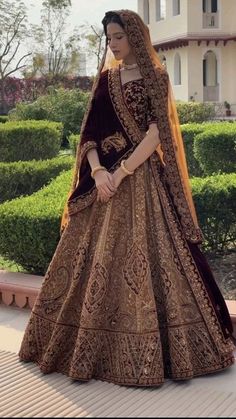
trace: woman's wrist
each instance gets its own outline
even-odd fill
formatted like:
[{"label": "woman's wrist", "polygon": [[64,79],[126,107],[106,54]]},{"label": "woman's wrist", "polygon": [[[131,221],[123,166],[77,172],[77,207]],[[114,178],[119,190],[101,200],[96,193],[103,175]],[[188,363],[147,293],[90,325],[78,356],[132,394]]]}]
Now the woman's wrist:
[{"label": "woman's wrist", "polygon": [[104,170],[108,170],[103,166],[99,165],[95,167],[91,170],[91,177],[94,179],[95,174],[99,171]]},{"label": "woman's wrist", "polygon": [[122,170],[125,175],[132,175],[134,174],[134,170],[132,171],[128,169],[126,164],[126,160],[122,160],[120,165],[120,169]]}]

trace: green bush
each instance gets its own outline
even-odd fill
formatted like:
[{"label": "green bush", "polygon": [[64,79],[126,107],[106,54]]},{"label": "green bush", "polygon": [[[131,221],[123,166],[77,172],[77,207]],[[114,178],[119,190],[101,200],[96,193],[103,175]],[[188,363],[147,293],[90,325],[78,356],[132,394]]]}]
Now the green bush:
[{"label": "green bush", "polygon": [[74,157],[75,156],[76,156],[77,147],[79,143],[80,139],[80,135],[71,134],[68,139],[69,141],[70,147],[72,151]]},{"label": "green bush", "polygon": [[9,118],[15,120],[24,120],[29,119],[40,120],[44,119],[52,121],[61,122],[63,125],[63,145],[67,145],[68,138],[71,133],[79,133],[84,113],[88,104],[89,94],[78,89],[70,90],[61,88],[57,89],[51,86],[47,95],[41,96],[34,102],[30,104],[22,104],[24,103],[17,104],[16,108],[9,113]]},{"label": "green bush", "polygon": [[0,254],[7,259],[12,260],[19,264],[29,272],[44,275],[60,238],[60,224],[63,211],[71,185],[72,175],[72,170],[63,173],[51,182],[51,184],[30,196],[16,199],[12,201],[4,203],[0,205]]},{"label": "green bush", "polygon": [[188,102],[176,101],[177,112],[179,118],[180,124],[185,124],[193,122],[197,122],[198,123],[202,122],[207,121],[215,116],[215,112],[214,105],[210,103],[190,102]]},{"label": "green bush", "polygon": [[210,176],[203,178],[195,178],[191,179],[192,191],[199,223],[205,237],[205,240],[203,244],[204,248],[215,251],[216,250],[223,250],[230,246],[235,245],[236,235],[236,174],[227,174],[223,175]]},{"label": "green bush", "polygon": [[202,132],[206,129],[205,125],[203,124],[191,123],[193,124],[185,124],[181,126],[181,131],[183,139],[186,156],[187,164],[188,166],[189,176],[192,177],[194,176],[201,177],[203,173],[203,171],[200,166],[198,160],[195,158],[193,150],[194,142],[196,135]]},{"label": "green bush", "polygon": [[229,124],[215,124],[208,127],[204,132],[200,133],[195,137],[193,149],[194,155],[205,175],[210,175],[220,173],[229,173],[236,172],[236,124],[227,123]]},{"label": "green bush", "polygon": [[8,116],[6,115],[0,115],[0,123],[6,123],[8,120]]},{"label": "green bush", "polygon": [[34,159],[37,160],[51,158],[55,157],[59,152],[61,144],[62,124],[60,123],[45,121],[11,121],[4,124],[0,124],[0,161],[4,162],[25,161]]},{"label": "green bush", "polygon": [[57,176],[64,170],[68,170],[73,167],[74,159],[70,156],[60,156],[52,159],[36,161],[37,160],[22,162],[0,163],[0,203],[4,202],[4,201],[13,199],[19,196],[25,195],[29,195],[33,193],[49,183],[53,179]]}]

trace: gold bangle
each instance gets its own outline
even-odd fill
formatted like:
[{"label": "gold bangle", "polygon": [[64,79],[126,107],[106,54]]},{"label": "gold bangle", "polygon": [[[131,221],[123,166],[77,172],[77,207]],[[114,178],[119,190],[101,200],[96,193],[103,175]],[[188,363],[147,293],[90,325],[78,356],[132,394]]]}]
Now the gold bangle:
[{"label": "gold bangle", "polygon": [[102,170],[107,170],[104,166],[98,165],[100,166],[96,166],[96,167],[92,169],[91,174],[91,176],[94,180],[94,176],[97,171]]},{"label": "gold bangle", "polygon": [[135,171],[131,171],[126,168],[124,164],[126,160],[122,160],[121,163],[120,167],[121,167],[124,172],[128,175],[132,175],[134,172]]}]

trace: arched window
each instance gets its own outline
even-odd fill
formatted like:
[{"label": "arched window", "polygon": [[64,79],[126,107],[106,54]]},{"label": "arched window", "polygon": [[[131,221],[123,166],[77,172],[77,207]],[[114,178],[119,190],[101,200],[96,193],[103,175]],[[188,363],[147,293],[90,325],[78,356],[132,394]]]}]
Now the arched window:
[{"label": "arched window", "polygon": [[173,16],[179,15],[180,13],[180,0],[173,0],[173,5],[172,3],[173,9]]},{"label": "arched window", "polygon": [[150,22],[149,6],[149,0],[143,0],[143,12],[144,20],[145,24],[149,24]]},{"label": "arched window", "polygon": [[174,59],[174,84],[177,85],[181,85],[181,61],[179,53],[176,53]]},{"label": "arched window", "polygon": [[158,21],[162,20],[166,18],[166,0],[156,0],[156,21]]},{"label": "arched window", "polygon": [[217,59],[215,53],[210,50],[205,53],[203,61],[203,85],[206,86],[215,86],[218,84],[217,79]]}]

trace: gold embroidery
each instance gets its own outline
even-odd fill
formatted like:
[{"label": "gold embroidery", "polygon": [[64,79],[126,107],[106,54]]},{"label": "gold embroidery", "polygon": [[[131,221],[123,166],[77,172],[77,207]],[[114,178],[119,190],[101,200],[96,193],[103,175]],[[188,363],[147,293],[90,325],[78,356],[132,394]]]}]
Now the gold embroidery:
[{"label": "gold embroidery", "polygon": [[80,161],[82,161],[84,157],[89,150],[93,148],[97,148],[97,143],[95,141],[91,140],[90,141],[86,141],[82,146],[81,144],[80,153]]},{"label": "gold embroidery", "polygon": [[168,182],[174,201],[179,213],[185,236],[188,240],[194,243],[202,243],[203,239],[203,234],[200,229],[195,226],[183,188],[173,146],[171,130],[168,115],[168,92],[169,76],[165,69],[161,70],[149,65],[150,61],[148,50],[142,46],[145,45],[142,33],[136,21],[136,17],[125,10],[118,11],[122,19],[131,44],[134,49],[138,64],[142,70],[142,74],[151,103],[152,108],[156,110],[157,123],[161,141],[161,146],[164,153],[164,160],[166,164],[164,181]]},{"label": "gold embroidery", "polygon": [[[24,360],[37,362],[43,372],[48,373],[56,370],[64,373],[75,379],[87,380],[96,378],[120,384],[145,386],[160,385],[166,378],[183,379],[223,369],[234,363],[233,346],[230,340],[225,338],[206,290],[192,257],[184,235],[166,189],[162,183],[159,162],[155,154],[135,171],[134,175],[123,180],[109,205],[96,202],[71,218],[62,236],[45,277],[45,290],[37,300],[24,336],[19,356]],[[58,272],[62,274],[57,288]]]},{"label": "gold embroidery", "polygon": [[108,79],[109,93],[116,113],[122,125],[131,141],[134,145],[139,143],[143,140],[143,136],[138,127],[133,117],[130,113],[129,108],[125,104],[123,96],[122,88],[119,69],[111,69],[108,73]]},{"label": "gold embroidery", "polygon": [[108,154],[112,147],[114,147],[118,153],[120,151],[127,146],[127,142],[126,140],[121,133],[117,132],[110,136],[109,136],[102,140],[101,147],[104,153],[104,154]]}]

